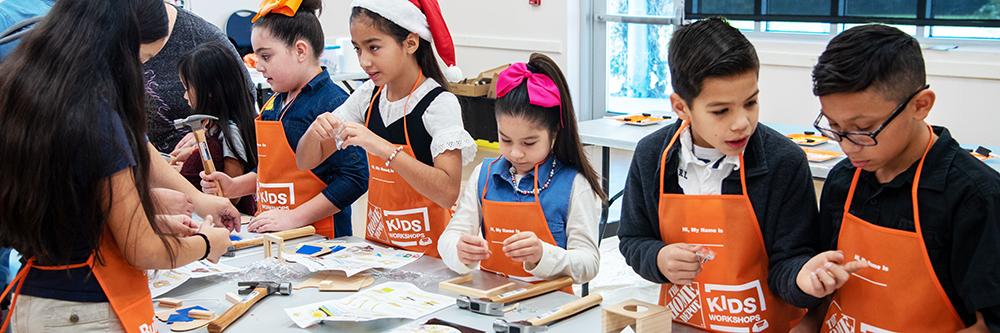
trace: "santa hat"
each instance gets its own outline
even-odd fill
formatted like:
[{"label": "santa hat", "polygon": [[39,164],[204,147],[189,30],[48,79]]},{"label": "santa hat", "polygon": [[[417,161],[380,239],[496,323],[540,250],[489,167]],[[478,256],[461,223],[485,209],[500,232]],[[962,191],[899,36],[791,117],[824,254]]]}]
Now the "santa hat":
[{"label": "santa hat", "polygon": [[450,33],[442,16],[437,0],[353,0],[351,7],[361,7],[376,13],[392,22],[430,42],[435,46],[438,55],[447,66],[444,72],[446,79],[453,82],[460,81],[463,77],[461,70],[456,66],[454,46]]}]

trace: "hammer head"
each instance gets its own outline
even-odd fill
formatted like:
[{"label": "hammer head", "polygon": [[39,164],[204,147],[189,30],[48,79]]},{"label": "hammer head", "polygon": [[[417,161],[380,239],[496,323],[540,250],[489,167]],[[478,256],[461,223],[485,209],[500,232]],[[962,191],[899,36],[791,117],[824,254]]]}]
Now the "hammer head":
[{"label": "hammer head", "polygon": [[503,304],[501,303],[492,302],[489,298],[482,298],[476,299],[465,295],[461,295],[456,300],[456,305],[462,309],[467,309],[475,313],[477,313],[494,316],[503,316],[505,312],[503,310]]},{"label": "hammer head", "polygon": [[265,288],[267,295],[279,294],[282,295],[290,295],[292,287],[290,282],[279,283],[270,281],[247,281],[243,282],[239,282],[237,286],[244,287],[237,292],[242,295],[251,294],[256,288]]},{"label": "hammer head", "polygon": [[204,129],[203,122],[205,120],[219,120],[216,117],[207,115],[195,114],[183,119],[178,119],[174,120],[174,125],[176,129],[180,129],[187,126],[194,130]]},{"label": "hammer head", "polygon": [[532,326],[529,322],[525,321],[508,322],[505,318],[499,318],[494,321],[493,328],[496,333],[522,333],[547,332],[547,326]]}]

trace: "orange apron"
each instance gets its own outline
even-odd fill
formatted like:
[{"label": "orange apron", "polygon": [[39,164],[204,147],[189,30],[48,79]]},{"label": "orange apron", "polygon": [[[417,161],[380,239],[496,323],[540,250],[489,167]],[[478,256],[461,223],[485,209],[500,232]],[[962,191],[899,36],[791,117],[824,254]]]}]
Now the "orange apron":
[{"label": "orange apron", "polygon": [[25,277],[32,268],[47,270],[63,270],[87,266],[91,267],[95,277],[102,287],[113,309],[128,333],[148,333],[159,332],[154,322],[154,312],[147,277],[144,272],[135,268],[126,261],[109,229],[106,225],[102,238],[100,249],[104,263],[96,263],[92,254],[85,263],[62,266],[36,266],[34,258],[28,259],[25,265],[0,297],[6,296],[13,286],[18,285],[13,294],[8,314],[0,331],[6,331],[8,325]]},{"label": "orange apron", "polygon": [[772,293],[768,286],[769,262],[757,219],[747,193],[743,157],[741,153],[739,169],[743,195],[691,195],[664,193],[662,187],[669,150],[687,124],[686,120],[677,130],[661,157],[659,183],[661,187],[658,210],[661,237],[666,244],[681,243],[700,244],[716,253],[714,259],[704,264],[702,272],[689,285],[677,285],[670,283],[661,285],[659,305],[670,307],[674,314],[674,321],[708,330],[720,332],[787,332],[804,315],[805,310],[794,307]]},{"label": "orange apron", "polygon": [[[437,250],[437,240],[445,228],[451,215],[449,210],[440,206],[418,192],[390,166],[386,166],[386,160],[368,152],[368,159],[370,176],[368,198],[368,220],[366,234],[366,239],[402,248],[410,251],[421,252],[436,258],[440,257]],[[400,153],[415,156],[412,150],[404,115],[403,119],[406,144]],[[371,115],[372,105],[385,86],[379,88],[369,105],[365,124],[367,128]],[[410,96],[421,81],[418,79],[410,93]]]},{"label": "orange apron", "polygon": [[[328,185],[309,170],[300,170],[295,163],[295,153],[287,141],[281,120],[293,102],[294,98],[286,103],[278,121],[262,121],[260,114],[255,120],[257,137],[258,159],[257,214],[270,210],[292,210],[321,193]],[[316,233],[329,238],[335,238],[334,219],[332,215],[311,223],[316,229]],[[261,110],[273,110],[274,94]]]},{"label": "orange apron", "polygon": [[913,215],[916,232],[912,232],[878,226],[867,222],[850,213],[850,206],[861,169],[856,169],[844,208],[844,216],[839,234],[838,249],[844,251],[847,260],[867,260],[870,266],[858,271],[839,289],[835,291],[821,332],[954,332],[966,328],[939,282],[929,259],[921,232],[917,194],[924,158],[933,144],[931,139],[915,172],[912,188]]},{"label": "orange apron", "polygon": [[[490,170],[493,164],[501,159],[496,159],[488,165],[486,182],[483,186],[483,193],[481,200],[484,230],[484,237],[492,254],[489,258],[481,262],[481,269],[501,275],[529,282],[536,283],[544,281],[525,271],[522,262],[516,262],[504,255],[503,246],[503,241],[513,235],[520,232],[531,231],[543,242],[553,245],[557,244],[550,230],[538,197],[538,163],[534,167],[535,174],[534,189],[535,202],[507,202],[487,200],[486,196],[490,175]],[[561,288],[561,291],[573,294],[572,286]]]}]

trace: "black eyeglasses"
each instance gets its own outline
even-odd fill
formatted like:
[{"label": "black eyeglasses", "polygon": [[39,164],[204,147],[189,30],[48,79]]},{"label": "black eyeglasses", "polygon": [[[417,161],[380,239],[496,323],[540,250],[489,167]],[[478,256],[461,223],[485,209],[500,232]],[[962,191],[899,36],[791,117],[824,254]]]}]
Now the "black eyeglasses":
[{"label": "black eyeglasses", "polygon": [[869,132],[843,132],[819,126],[820,122],[824,115],[822,111],[814,122],[813,126],[824,136],[837,142],[841,141],[845,138],[856,145],[863,146],[873,146],[877,145],[876,137],[885,127],[885,126],[901,113],[912,99],[920,92],[929,88],[929,84],[924,86],[912,94],[893,111],[890,115],[875,131]]}]

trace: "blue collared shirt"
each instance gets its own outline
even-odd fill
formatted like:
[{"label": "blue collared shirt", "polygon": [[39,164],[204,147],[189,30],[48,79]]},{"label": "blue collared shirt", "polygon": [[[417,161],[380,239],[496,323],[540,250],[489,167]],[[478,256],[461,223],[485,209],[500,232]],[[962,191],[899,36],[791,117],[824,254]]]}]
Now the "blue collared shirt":
[{"label": "blue collared shirt", "polygon": [[[353,235],[350,214],[350,205],[367,191],[369,177],[366,152],[358,146],[349,146],[335,152],[318,166],[311,170],[317,177],[329,185],[321,192],[341,211],[334,215],[336,237]],[[276,93],[273,103],[274,109],[261,111],[261,119],[267,121],[281,120],[288,142],[293,151],[297,148],[299,140],[319,114],[335,110],[350,96],[334,84],[325,68],[306,84],[289,107],[286,115],[282,118],[280,113],[288,93]]]},{"label": "blue collared shirt", "polygon": [[[18,0],[16,1],[4,1],[0,2],[0,30],[4,30],[20,22],[30,18],[45,15],[51,8],[54,4],[55,0]],[[19,43],[19,40],[17,40],[0,46],[0,59],[2,59],[12,52]]]}]

